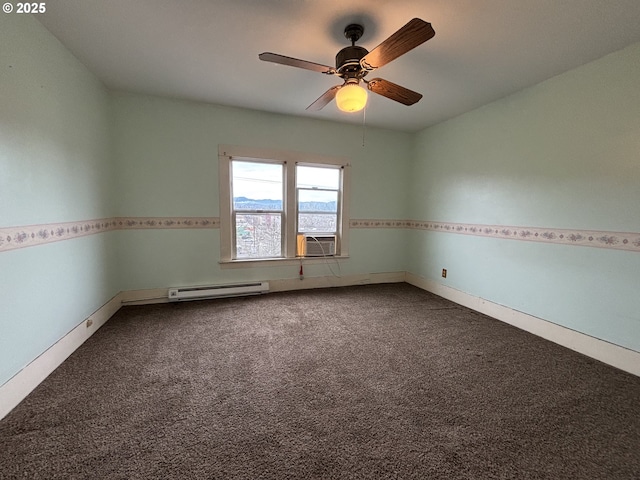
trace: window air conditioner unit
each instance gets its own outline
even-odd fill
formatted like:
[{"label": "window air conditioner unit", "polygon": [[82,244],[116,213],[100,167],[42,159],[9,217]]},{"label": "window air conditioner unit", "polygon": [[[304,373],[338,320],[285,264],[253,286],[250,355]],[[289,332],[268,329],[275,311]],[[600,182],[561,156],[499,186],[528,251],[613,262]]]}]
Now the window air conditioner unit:
[{"label": "window air conditioner unit", "polygon": [[313,257],[334,256],[336,252],[336,236],[321,236],[305,235],[305,251],[304,256],[309,257]]}]

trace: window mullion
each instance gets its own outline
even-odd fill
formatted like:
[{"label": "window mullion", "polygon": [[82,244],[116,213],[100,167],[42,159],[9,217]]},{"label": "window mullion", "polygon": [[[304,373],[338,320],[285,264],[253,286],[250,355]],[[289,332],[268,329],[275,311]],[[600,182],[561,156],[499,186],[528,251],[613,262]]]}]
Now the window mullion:
[{"label": "window mullion", "polygon": [[285,187],[284,198],[285,198],[284,227],[286,234],[284,237],[285,247],[285,257],[292,258],[296,257],[296,240],[297,218],[297,208],[295,168],[295,162],[288,161],[284,164],[285,179],[284,183]]}]

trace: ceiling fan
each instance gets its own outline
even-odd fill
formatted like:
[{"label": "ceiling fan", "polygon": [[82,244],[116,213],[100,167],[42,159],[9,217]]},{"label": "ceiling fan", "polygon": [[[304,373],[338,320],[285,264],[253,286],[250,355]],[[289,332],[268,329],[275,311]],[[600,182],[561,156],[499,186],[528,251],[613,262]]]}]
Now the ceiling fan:
[{"label": "ceiling fan", "polygon": [[431,24],[415,17],[370,52],[360,46],[355,45],[364,32],[364,26],[357,24],[349,24],[344,31],[344,36],[351,41],[351,45],[340,50],[336,56],[336,68],[269,52],[258,55],[260,60],[309,70],[329,75],[336,75],[344,80],[343,84],[332,87],[306,108],[313,111],[320,110],[335,98],[339,108],[344,111],[353,112],[361,110],[366,104],[367,93],[360,85],[361,81],[366,84],[368,90],[405,105],[412,105],[422,98],[421,94],[381,78],[366,80],[365,76],[376,69],[383,66],[432,38],[435,34]]}]

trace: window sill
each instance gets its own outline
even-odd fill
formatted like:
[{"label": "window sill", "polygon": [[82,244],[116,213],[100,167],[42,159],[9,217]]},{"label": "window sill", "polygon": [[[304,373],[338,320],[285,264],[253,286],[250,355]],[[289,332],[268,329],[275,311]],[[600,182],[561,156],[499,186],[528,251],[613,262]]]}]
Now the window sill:
[{"label": "window sill", "polygon": [[259,267],[282,266],[300,265],[301,262],[304,265],[322,264],[323,263],[335,261],[342,261],[348,259],[348,256],[329,256],[325,257],[308,257],[286,258],[260,259],[232,260],[228,260],[218,261],[222,269],[244,268]]}]

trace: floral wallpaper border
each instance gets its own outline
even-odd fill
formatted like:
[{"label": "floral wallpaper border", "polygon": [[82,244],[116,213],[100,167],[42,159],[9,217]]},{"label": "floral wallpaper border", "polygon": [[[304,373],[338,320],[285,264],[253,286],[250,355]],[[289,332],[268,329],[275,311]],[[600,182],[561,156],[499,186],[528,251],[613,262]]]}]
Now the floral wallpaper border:
[{"label": "floral wallpaper border", "polygon": [[355,219],[350,222],[350,228],[401,228],[497,238],[515,240],[602,248],[640,252],[640,233],[568,229],[474,224],[406,220],[397,220]]},{"label": "floral wallpaper border", "polygon": [[[529,227],[404,220],[368,219],[352,219],[349,227],[361,229],[384,228],[422,230],[505,239],[622,250],[640,252],[640,233]],[[111,231],[139,229],[216,229],[221,227],[219,217],[115,217],[103,219],[0,228],[0,252],[29,247]]]},{"label": "floral wallpaper border", "polygon": [[137,229],[168,229],[219,228],[219,218],[215,217],[116,217],[112,218],[61,223],[44,224],[25,226],[0,228],[0,252],[39,245],[111,231]]}]

